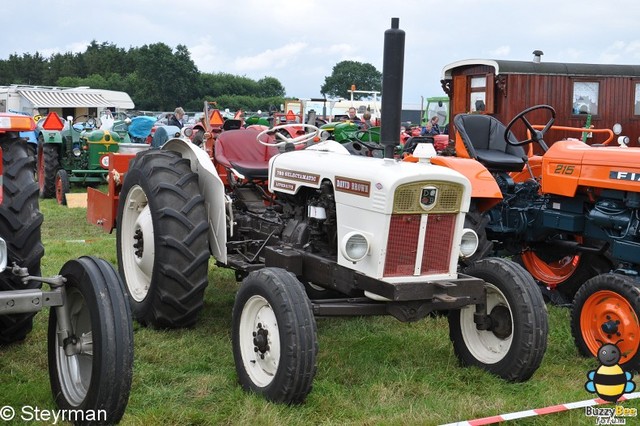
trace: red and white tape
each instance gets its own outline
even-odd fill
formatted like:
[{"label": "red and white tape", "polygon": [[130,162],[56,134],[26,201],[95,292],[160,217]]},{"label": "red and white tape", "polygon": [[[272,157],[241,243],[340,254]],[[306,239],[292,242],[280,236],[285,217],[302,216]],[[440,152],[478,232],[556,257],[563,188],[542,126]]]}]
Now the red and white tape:
[{"label": "red and white tape", "polygon": [[[600,398],[587,400],[569,403],[522,411],[481,418],[472,420],[450,423],[442,426],[478,426],[536,416],[561,412],[573,409],[582,408],[597,405],[611,403]],[[640,398],[640,392],[636,392],[623,395],[617,402]]]}]

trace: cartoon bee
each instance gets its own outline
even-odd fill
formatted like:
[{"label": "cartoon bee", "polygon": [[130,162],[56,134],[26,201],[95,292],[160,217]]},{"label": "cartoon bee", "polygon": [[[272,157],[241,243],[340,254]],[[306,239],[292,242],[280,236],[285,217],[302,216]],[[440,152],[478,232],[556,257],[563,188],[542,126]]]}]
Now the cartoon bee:
[{"label": "cartoon bee", "polygon": [[632,380],[632,374],[623,370],[618,364],[621,357],[620,350],[617,345],[621,340],[613,344],[604,344],[599,348],[597,357],[601,365],[595,370],[589,371],[587,375],[589,380],[585,383],[585,389],[591,393],[595,393],[604,400],[610,402],[615,402],[625,393],[632,392],[635,388],[635,384]]}]

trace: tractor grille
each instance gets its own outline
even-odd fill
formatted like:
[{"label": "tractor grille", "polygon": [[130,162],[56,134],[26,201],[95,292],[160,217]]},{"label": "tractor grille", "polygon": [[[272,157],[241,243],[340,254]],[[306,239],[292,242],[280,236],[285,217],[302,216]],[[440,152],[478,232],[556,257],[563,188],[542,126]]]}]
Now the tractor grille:
[{"label": "tractor grille", "polygon": [[[427,224],[423,239],[420,242],[420,225],[422,215],[418,214],[401,215],[395,214],[391,216],[391,220],[387,246],[383,277],[410,276],[415,275],[415,271],[418,267],[421,275],[429,275],[449,272],[450,257],[457,214],[432,214],[426,215]],[[418,259],[418,249],[421,245],[423,249],[422,256]]]},{"label": "tractor grille", "polygon": [[393,213],[411,214],[415,213],[419,214],[424,213],[424,209],[420,206],[420,197],[422,188],[428,185],[438,188],[438,198],[436,203],[429,213],[448,213],[459,212],[463,191],[463,186],[452,182],[434,181],[424,181],[422,182],[415,182],[401,185],[396,189],[394,198]]}]

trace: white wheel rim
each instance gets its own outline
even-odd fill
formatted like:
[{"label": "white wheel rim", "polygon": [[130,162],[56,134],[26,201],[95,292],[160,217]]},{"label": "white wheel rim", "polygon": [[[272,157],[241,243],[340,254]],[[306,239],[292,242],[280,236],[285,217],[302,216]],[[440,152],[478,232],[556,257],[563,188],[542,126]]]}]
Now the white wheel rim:
[{"label": "white wheel rim", "polygon": [[[270,384],[277,373],[280,357],[280,341],[278,325],[274,311],[265,298],[254,294],[245,304],[242,311],[239,327],[239,339],[241,355],[244,368],[253,383],[259,387],[264,387]],[[258,335],[264,336],[266,330],[267,350],[262,342],[257,346],[254,341]]]},{"label": "white wheel rim", "polygon": [[[155,252],[153,223],[147,197],[143,189],[136,184],[130,190],[125,201],[122,217],[122,223],[118,224],[121,234],[120,246],[126,286],[131,297],[137,302],[141,302],[146,298],[149,291],[154,264]],[[138,245],[142,241],[142,248]]]},{"label": "white wheel rim", "polygon": [[502,306],[508,308],[512,324],[512,330],[508,337],[503,339],[495,335],[492,331],[484,330],[478,330],[474,321],[475,305],[469,305],[460,310],[460,325],[463,339],[468,350],[477,360],[485,364],[494,364],[501,361],[507,354],[511,347],[513,339],[513,313],[503,293],[493,284],[488,283],[485,287],[487,294],[487,312],[489,315],[496,306]]},{"label": "white wheel rim", "polygon": [[93,346],[90,313],[86,305],[82,294],[76,290],[67,291],[67,307],[69,311],[71,327],[71,334],[79,339],[79,345],[83,347],[82,352],[69,356],[65,354],[64,346],[59,340],[58,332],[55,337],[56,353],[56,366],[58,373],[61,390],[68,402],[74,406],[79,406],[87,396],[91,383],[93,359]]}]

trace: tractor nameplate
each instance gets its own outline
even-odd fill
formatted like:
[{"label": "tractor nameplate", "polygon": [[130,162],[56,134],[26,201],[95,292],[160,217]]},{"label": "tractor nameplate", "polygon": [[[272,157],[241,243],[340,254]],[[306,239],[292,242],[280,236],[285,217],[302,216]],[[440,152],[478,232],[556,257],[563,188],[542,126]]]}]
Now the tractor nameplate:
[{"label": "tractor nameplate", "polygon": [[640,181],[640,173],[623,171],[611,171],[609,175],[609,179],[619,180],[636,181]]},{"label": "tractor nameplate", "polygon": [[317,184],[320,180],[320,176],[316,174],[313,174],[292,170],[276,168],[275,171],[275,177],[291,180],[299,181],[309,183]]},{"label": "tractor nameplate", "polygon": [[371,184],[367,181],[360,180],[337,176],[336,175],[335,182],[335,187],[336,191],[344,192],[356,195],[362,196],[369,197]]}]

